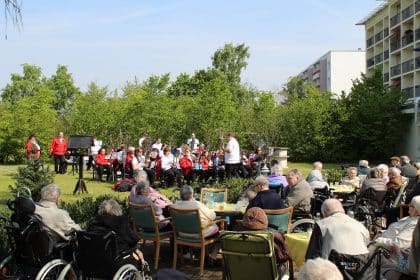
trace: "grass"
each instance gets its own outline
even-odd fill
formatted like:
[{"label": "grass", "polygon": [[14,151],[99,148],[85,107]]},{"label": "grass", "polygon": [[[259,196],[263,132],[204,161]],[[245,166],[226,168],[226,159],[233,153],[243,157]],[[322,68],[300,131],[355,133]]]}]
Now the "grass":
[{"label": "grass", "polygon": [[[72,174],[71,172],[61,175],[56,175],[54,178],[55,183],[61,188],[62,196],[62,201],[68,202],[70,203],[85,197],[96,197],[103,194],[110,194],[121,199],[127,197],[127,193],[116,192],[111,189],[112,183],[95,181],[92,180],[92,171],[88,171],[84,170],[84,180],[86,184],[88,192],[87,194],[80,194],[72,195],[78,178],[78,174]],[[0,201],[1,205],[5,205],[6,201],[12,197],[8,187],[10,185],[14,185],[15,183],[11,176],[17,172],[18,165],[0,165]],[[288,169],[296,168],[300,170],[305,177],[306,177],[312,167],[312,163],[297,163],[289,162],[288,167],[285,171],[285,174]],[[324,164],[325,168],[340,168],[340,164]],[[165,190],[165,195],[174,190],[172,189]],[[53,169],[53,166],[49,167]]]}]

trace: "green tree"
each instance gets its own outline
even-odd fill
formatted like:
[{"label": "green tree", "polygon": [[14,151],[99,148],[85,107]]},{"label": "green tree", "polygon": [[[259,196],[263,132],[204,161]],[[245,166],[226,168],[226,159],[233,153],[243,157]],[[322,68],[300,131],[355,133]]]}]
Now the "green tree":
[{"label": "green tree", "polygon": [[249,52],[249,48],[244,43],[236,45],[231,44],[233,43],[224,44],[224,48],[217,49],[212,58],[212,66],[226,75],[229,82],[233,84],[240,84],[240,75],[243,69],[245,69],[247,65],[247,60],[250,56]]},{"label": "green tree", "polygon": [[310,86],[301,79],[298,77],[293,77],[289,79],[287,83],[283,88],[280,94],[283,98],[283,104],[289,104],[295,100],[298,99],[304,99]]},{"label": "green tree", "polygon": [[408,122],[408,114],[403,114],[401,108],[405,101],[403,94],[399,91],[390,89],[383,84],[382,72],[376,69],[375,72],[369,76],[362,73],[362,77],[354,82],[350,94],[342,101],[350,115],[347,124],[344,126],[343,133],[347,138],[355,159],[365,158],[369,158],[377,160],[385,160],[391,155],[395,153],[396,147],[401,140],[401,131],[404,131]]}]

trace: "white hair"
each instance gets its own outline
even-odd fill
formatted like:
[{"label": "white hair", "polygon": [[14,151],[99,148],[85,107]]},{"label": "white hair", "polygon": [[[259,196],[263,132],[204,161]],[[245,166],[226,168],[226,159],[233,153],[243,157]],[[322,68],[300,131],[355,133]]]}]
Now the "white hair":
[{"label": "white hair", "polygon": [[116,200],[112,199],[107,199],[109,200],[104,200],[100,205],[98,210],[98,214],[101,215],[121,216],[123,214],[121,206]]},{"label": "white hair", "polygon": [[135,178],[134,178],[136,182],[147,181],[148,181],[147,173],[144,170],[140,170],[135,173]]},{"label": "white hair", "polygon": [[342,280],[343,277],[339,270],[334,263],[331,262],[331,261],[319,258],[311,259],[306,261],[302,268],[300,269],[299,274],[297,279],[300,280]]},{"label": "white hair", "polygon": [[59,187],[55,184],[51,184],[44,186],[41,190],[41,198],[42,200],[46,200],[52,202],[57,202],[57,201],[60,196],[61,192]]},{"label": "white hair", "polygon": [[276,165],[272,166],[271,171],[272,174],[279,175],[283,175],[283,168],[278,164],[274,164]]},{"label": "white hair", "polygon": [[410,163],[410,158],[408,156],[404,155],[400,157],[402,163],[406,164]]},{"label": "white hair", "polygon": [[181,187],[180,192],[180,196],[183,201],[185,201],[190,200],[193,196],[193,194],[194,192],[192,187],[188,185],[185,185]]},{"label": "white hair", "polygon": [[321,211],[324,217],[327,217],[333,214],[338,212],[345,213],[344,209],[341,203],[338,199],[326,199],[321,206]]},{"label": "white hair", "polygon": [[323,166],[322,162],[318,161],[317,161],[313,163],[313,168],[321,170],[323,167]]},{"label": "white hair", "polygon": [[385,171],[388,172],[389,170],[388,165],[384,164],[380,164],[376,167],[381,171]]},{"label": "white hair", "polygon": [[395,167],[391,167],[389,170],[389,173],[395,176],[397,176],[401,174],[401,170]]},{"label": "white hair", "polygon": [[366,160],[360,160],[359,162],[359,166],[364,167],[368,167],[368,161]]}]

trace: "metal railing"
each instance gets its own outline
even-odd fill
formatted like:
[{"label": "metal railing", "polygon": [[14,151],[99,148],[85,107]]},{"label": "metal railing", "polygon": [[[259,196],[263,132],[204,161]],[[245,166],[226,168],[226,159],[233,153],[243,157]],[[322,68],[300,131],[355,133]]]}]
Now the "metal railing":
[{"label": "metal railing", "polygon": [[375,64],[377,64],[383,61],[383,57],[382,53],[379,54],[374,57]]},{"label": "metal railing", "polygon": [[367,46],[368,47],[372,46],[374,43],[374,36],[373,36],[369,38],[368,38],[366,42]]},{"label": "metal railing", "polygon": [[399,23],[400,21],[400,14],[396,14],[395,16],[391,17],[390,22],[390,27],[392,27]]},{"label": "metal railing", "polygon": [[420,40],[420,28],[419,28],[415,30],[415,39],[416,41]]},{"label": "metal railing", "polygon": [[386,38],[389,34],[389,28],[388,27],[384,29],[383,32],[383,38]]},{"label": "metal railing", "polygon": [[415,88],[415,97],[420,97],[420,85],[416,85]]},{"label": "metal railing", "polygon": [[414,14],[414,7],[415,6],[411,5],[405,9],[401,12],[401,16],[402,18],[401,20],[403,21],[408,18]]},{"label": "metal railing", "polygon": [[383,76],[383,82],[385,83],[389,81],[389,73],[387,72],[388,73],[384,73]]},{"label": "metal railing", "polygon": [[420,11],[420,1],[416,1],[415,4],[415,11],[416,13]]},{"label": "metal railing", "polygon": [[389,59],[389,50],[385,50],[383,54],[384,61],[385,60]]},{"label": "metal railing", "polygon": [[407,45],[412,43],[414,40],[414,36],[412,30],[410,33],[406,34],[403,36],[402,37],[402,45],[403,47]]},{"label": "metal railing", "polygon": [[392,40],[390,44],[390,46],[391,52],[392,52],[399,49],[401,46],[401,41],[398,35],[397,39]]},{"label": "metal railing", "polygon": [[407,99],[415,97],[414,96],[414,88],[412,87],[408,87],[406,88],[405,88],[401,90],[404,94]]},{"label": "metal railing", "polygon": [[383,36],[383,32],[381,31],[379,32],[376,34],[375,34],[374,38],[375,36],[375,43],[380,42],[378,41],[382,40]]},{"label": "metal railing", "polygon": [[393,77],[397,75],[401,74],[401,65],[399,64],[396,65],[391,67],[390,70],[390,76]]},{"label": "metal railing", "polygon": [[410,60],[406,61],[401,64],[402,68],[402,73],[406,73],[414,70],[414,62],[411,58]]},{"label": "metal railing", "polygon": [[420,57],[416,57],[415,60],[415,68],[418,69],[420,68]]},{"label": "metal railing", "polygon": [[367,59],[367,63],[366,61],[367,67],[369,67],[373,66],[375,62],[374,63],[374,58],[371,58]]}]

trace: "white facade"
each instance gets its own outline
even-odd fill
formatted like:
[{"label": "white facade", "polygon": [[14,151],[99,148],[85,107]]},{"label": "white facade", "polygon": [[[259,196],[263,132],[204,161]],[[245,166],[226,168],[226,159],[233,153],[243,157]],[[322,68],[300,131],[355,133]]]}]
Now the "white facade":
[{"label": "white facade", "polygon": [[383,80],[384,84],[390,87],[399,89],[405,94],[407,101],[402,111],[410,115],[412,120],[408,131],[402,131],[402,141],[398,151],[402,154],[407,154],[413,160],[420,161],[420,116],[419,112],[420,88],[420,51],[413,51],[420,48],[420,0],[389,0],[383,2],[380,6],[358,24],[365,26],[366,50],[366,73],[369,74],[379,67],[383,72]]},{"label": "white facade", "polygon": [[350,51],[338,50],[331,50],[321,57],[298,75],[304,81],[312,84],[322,91],[328,91],[340,96],[343,91],[347,93],[351,90],[353,80],[360,77],[365,70],[365,52],[361,50]]}]

